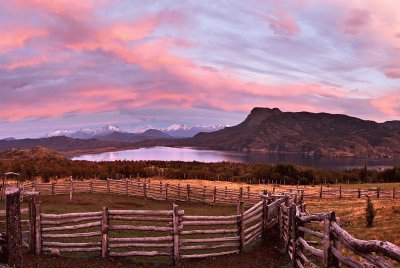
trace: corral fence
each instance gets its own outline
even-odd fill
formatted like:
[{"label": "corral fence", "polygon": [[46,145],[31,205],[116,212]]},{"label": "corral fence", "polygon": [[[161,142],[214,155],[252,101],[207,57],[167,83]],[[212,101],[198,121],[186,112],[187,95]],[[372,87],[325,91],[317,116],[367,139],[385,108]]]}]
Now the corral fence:
[{"label": "corral fence", "polygon": [[[75,193],[94,193],[117,194],[131,196],[137,196],[159,200],[171,200],[193,202],[199,202],[211,204],[237,205],[242,200],[247,207],[260,202],[260,194],[264,194],[267,192],[255,192],[251,190],[250,186],[243,188],[235,189],[211,187],[204,186],[204,187],[193,186],[189,184],[184,185],[180,184],[175,185],[161,182],[136,181],[131,179],[115,180],[99,180],[77,181],[71,179],[71,181],[46,183],[32,182],[25,183],[21,185],[22,193],[21,197],[23,198],[25,192],[37,191],[42,195],[52,195],[69,194],[71,201]],[[301,191],[297,192],[291,190],[290,192],[272,193],[272,196],[284,196],[285,194],[294,195],[296,194],[301,195]]]},{"label": "corral fence", "polygon": [[247,245],[266,234],[268,230],[277,224],[279,207],[284,200],[284,196],[275,196],[269,195],[259,195],[259,201],[248,209],[244,209],[244,201],[240,200],[237,213],[232,215],[217,216],[187,215],[184,210],[179,210],[177,205],[173,204],[171,210],[115,210],[105,207],[100,211],[57,214],[43,213],[41,203],[34,198],[29,198],[33,203],[35,217],[30,217],[30,224],[32,235],[28,241],[31,248],[36,254],[49,253],[58,255],[62,253],[91,252],[97,253],[103,257],[111,256],[116,257],[138,256],[169,257],[175,264],[181,260],[225,255],[238,253],[244,250]]},{"label": "corral fence", "polygon": [[356,268],[367,267],[399,267],[400,263],[400,248],[392,243],[375,240],[363,240],[355,238],[340,226],[340,219],[336,217],[334,212],[313,214],[311,215],[306,212],[304,204],[297,204],[289,197],[285,197],[285,201],[280,205],[279,214],[279,225],[281,238],[285,248],[293,262],[293,267],[341,267],[343,266]]},{"label": "corral fence", "polygon": [[[229,204],[236,205],[242,197],[246,205],[254,204],[259,201],[259,194],[267,190],[253,191],[250,185],[236,189],[205,186],[201,187],[188,184],[172,184],[160,182],[150,182],[150,180],[130,179],[126,179],[114,180],[110,179],[104,180],[87,180],[83,181],[70,179],[69,181],[64,181],[47,183],[35,182],[25,182],[18,186],[22,189],[22,197],[25,191],[37,190],[43,195],[69,194],[71,199],[74,193],[104,193],[121,194],[146,197],[161,200],[195,201],[211,204]],[[356,188],[352,189],[339,187],[318,187],[306,188],[297,186],[292,188],[286,187],[281,190],[273,185],[271,193],[275,195],[296,194],[305,198],[318,198],[322,199],[329,198],[361,198],[368,196],[372,198],[385,199],[400,199],[400,191],[395,188],[384,190],[378,187],[371,187],[367,189]]]}]

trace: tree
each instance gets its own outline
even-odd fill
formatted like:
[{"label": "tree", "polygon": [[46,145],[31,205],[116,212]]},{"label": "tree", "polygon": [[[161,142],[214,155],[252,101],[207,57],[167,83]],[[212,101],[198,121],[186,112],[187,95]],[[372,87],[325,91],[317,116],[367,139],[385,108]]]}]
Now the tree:
[{"label": "tree", "polygon": [[373,224],[374,219],[376,214],[376,211],[372,202],[368,195],[367,197],[367,202],[366,213],[366,217],[367,227],[371,227]]}]

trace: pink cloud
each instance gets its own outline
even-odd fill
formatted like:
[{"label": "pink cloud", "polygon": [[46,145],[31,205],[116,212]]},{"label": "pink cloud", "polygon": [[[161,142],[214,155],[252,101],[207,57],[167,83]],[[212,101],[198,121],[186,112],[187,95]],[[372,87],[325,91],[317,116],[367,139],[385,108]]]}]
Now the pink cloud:
[{"label": "pink cloud", "polygon": [[398,118],[400,114],[400,93],[394,93],[374,100],[373,99],[372,103],[375,107],[379,109],[382,113],[391,117],[394,119],[398,119]]},{"label": "pink cloud", "polygon": [[354,9],[353,9],[348,12],[346,19],[343,22],[342,29],[344,33],[351,35],[355,35],[359,34],[362,29],[367,26],[371,19],[371,15],[369,11],[368,10]]},{"label": "pink cloud", "polygon": [[33,38],[46,35],[48,31],[41,29],[33,29],[25,28],[14,29],[11,31],[5,27],[1,27],[3,28],[0,28],[0,52],[5,52],[14,49],[22,47],[26,42]]},{"label": "pink cloud", "polygon": [[295,36],[299,34],[300,30],[299,26],[294,17],[288,13],[289,12],[283,10],[279,10],[274,13],[274,14],[269,16],[265,16],[265,18],[268,22],[271,29],[274,33],[278,35],[291,36]]}]

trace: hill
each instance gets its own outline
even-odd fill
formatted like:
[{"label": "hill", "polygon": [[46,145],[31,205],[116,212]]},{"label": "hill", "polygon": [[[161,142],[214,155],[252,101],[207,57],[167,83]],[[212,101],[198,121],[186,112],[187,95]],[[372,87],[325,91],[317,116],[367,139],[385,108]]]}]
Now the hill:
[{"label": "hill", "polygon": [[36,160],[41,159],[58,159],[63,160],[67,158],[63,154],[56,151],[55,150],[43,147],[38,146],[33,148],[27,149],[14,149],[16,148],[9,149],[3,152],[0,152],[0,160],[9,159],[32,159]]},{"label": "hill", "polygon": [[120,132],[116,132],[116,131],[110,134],[96,137],[97,139],[102,140],[108,141],[129,142],[137,142],[150,139],[165,139],[172,138],[171,136],[160,131],[155,129],[149,129],[142,133],[134,133]]},{"label": "hill", "polygon": [[59,136],[55,137],[44,138],[34,139],[22,139],[6,141],[4,140],[0,140],[0,151],[3,151],[14,148],[19,149],[27,149],[37,147],[37,146],[49,148],[60,152],[67,153],[81,152],[96,151],[110,151],[125,148],[131,148],[132,144],[124,142],[109,141],[96,139],[76,139],[63,136]]},{"label": "hill", "polygon": [[300,112],[283,112],[276,108],[272,109],[266,108],[254,108],[245,120],[238,125],[210,133],[200,133],[191,139],[184,141],[185,145],[201,147],[219,150],[275,152],[282,153],[299,153],[313,155],[343,157],[400,157],[400,121],[394,121],[379,123],[339,114]]}]

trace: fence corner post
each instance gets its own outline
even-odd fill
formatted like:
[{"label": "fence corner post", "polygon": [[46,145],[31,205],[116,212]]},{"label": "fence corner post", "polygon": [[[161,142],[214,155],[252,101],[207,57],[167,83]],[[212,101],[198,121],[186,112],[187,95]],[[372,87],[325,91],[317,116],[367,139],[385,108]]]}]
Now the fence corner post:
[{"label": "fence corner post", "polygon": [[22,267],[22,245],[21,222],[20,199],[20,189],[16,187],[8,187],[5,189],[6,201],[6,215],[7,235],[8,257],[8,265],[11,267]]},{"label": "fence corner post", "polygon": [[180,223],[179,219],[178,204],[177,206],[174,202],[173,205],[173,211],[172,209],[173,215],[172,213],[173,217],[173,261],[174,265],[179,264],[180,260],[179,245],[179,237],[180,229],[179,227]]},{"label": "fence corner post", "polygon": [[108,209],[107,207],[103,207],[102,212],[102,230],[101,228],[102,235],[101,248],[101,252],[102,258],[106,258],[108,254]]}]

